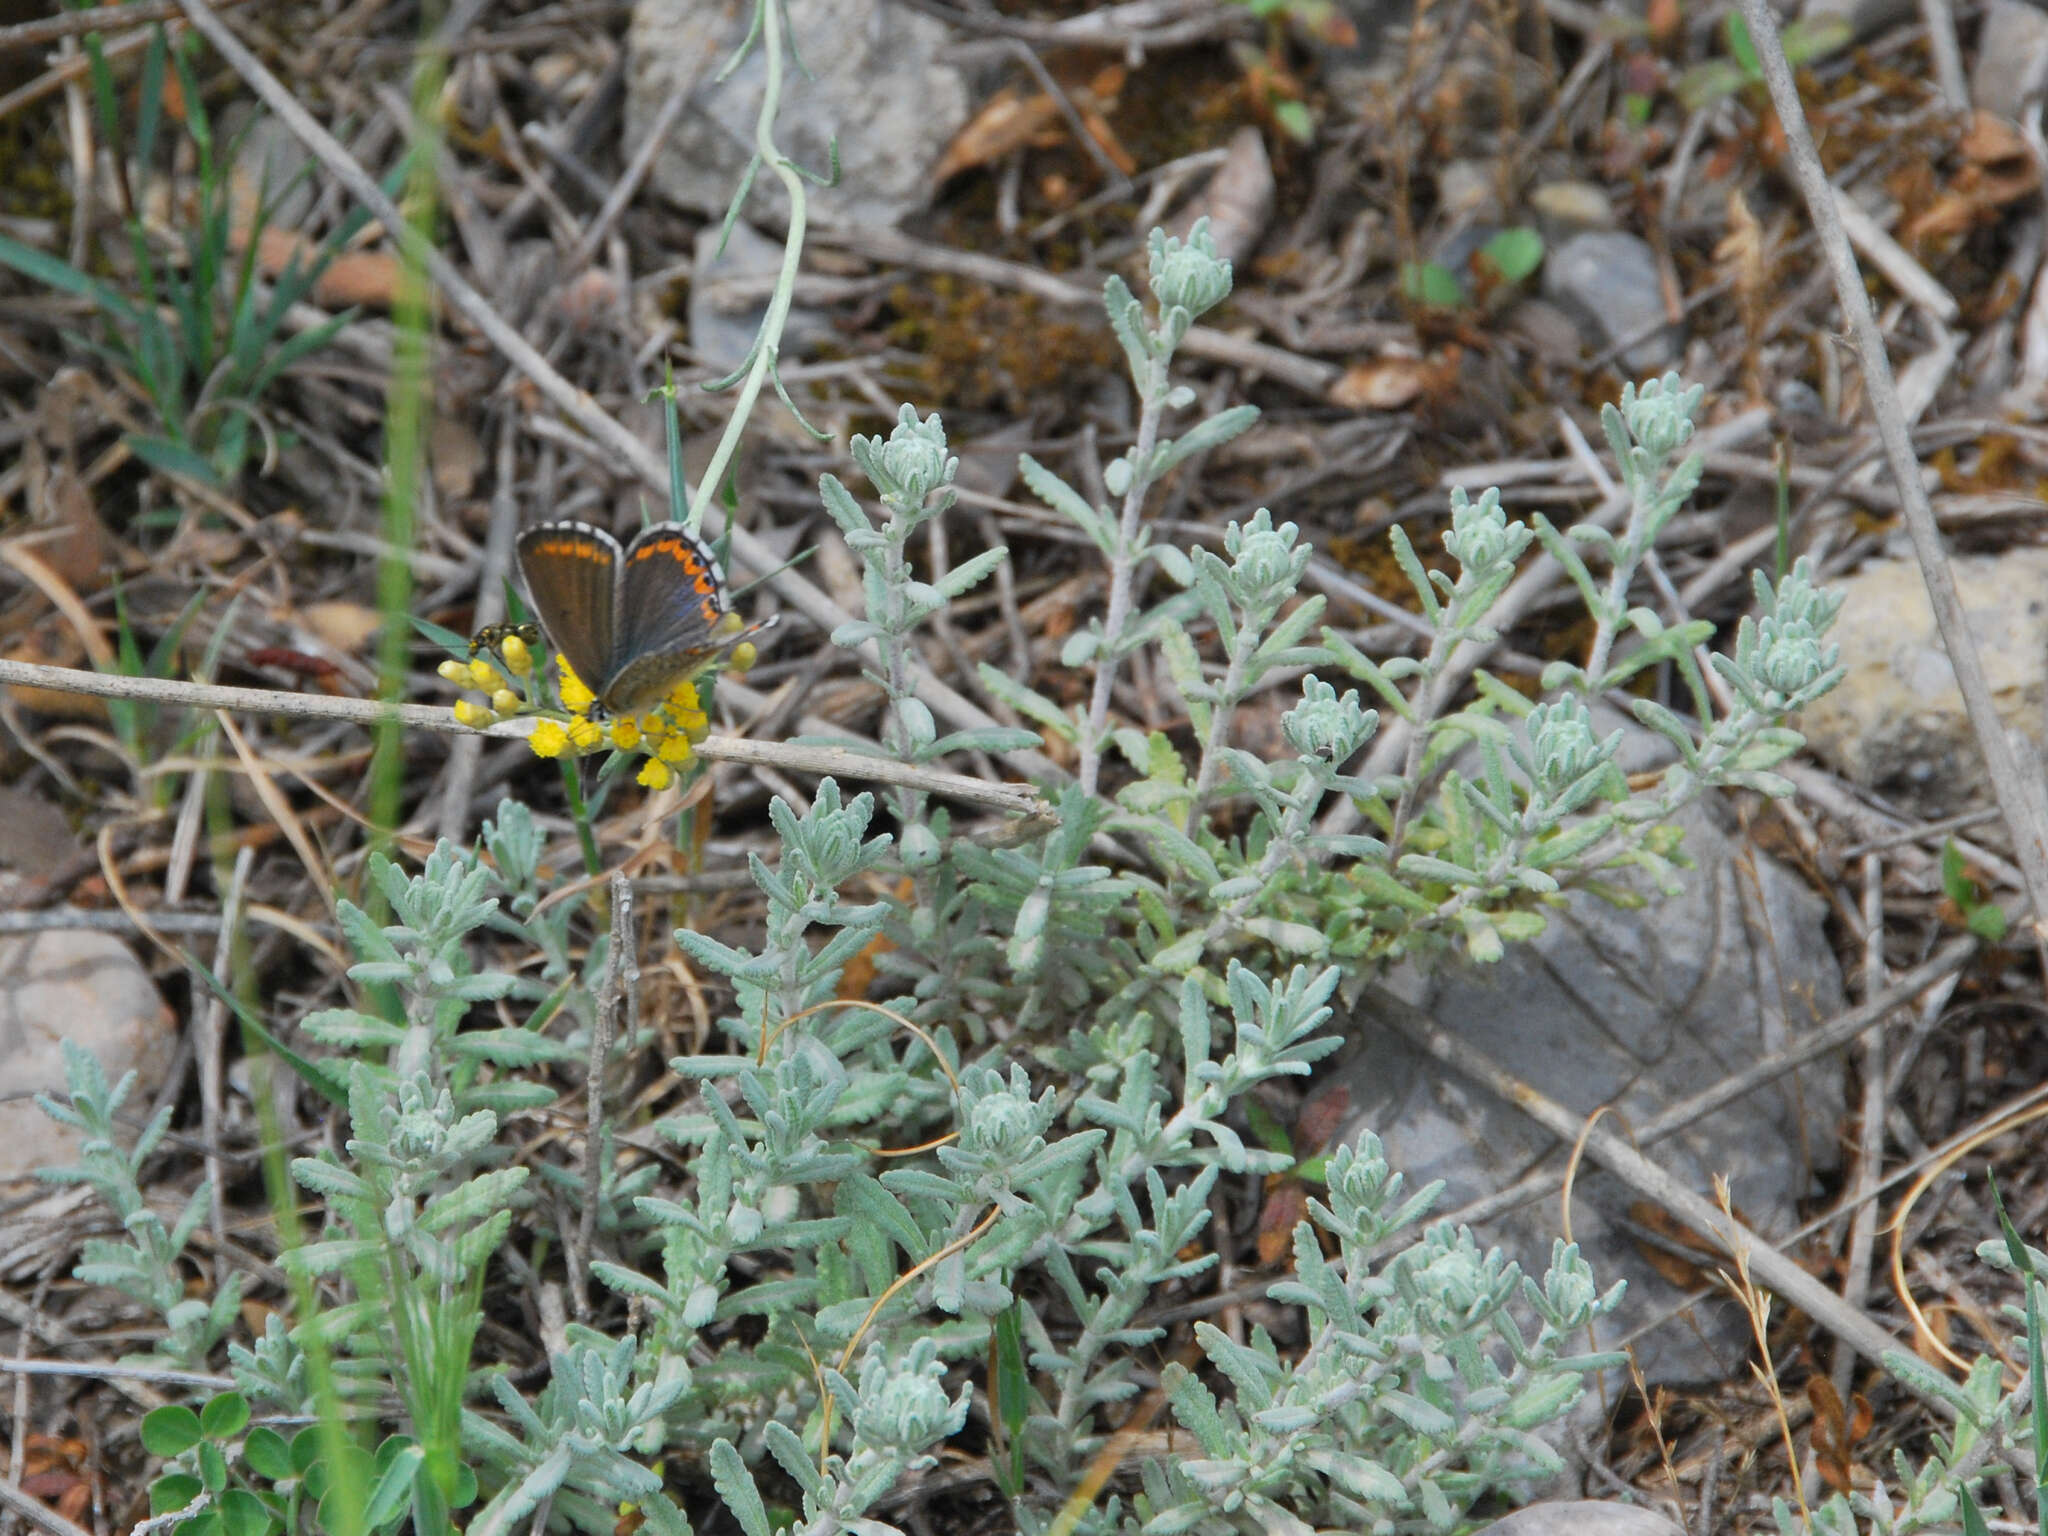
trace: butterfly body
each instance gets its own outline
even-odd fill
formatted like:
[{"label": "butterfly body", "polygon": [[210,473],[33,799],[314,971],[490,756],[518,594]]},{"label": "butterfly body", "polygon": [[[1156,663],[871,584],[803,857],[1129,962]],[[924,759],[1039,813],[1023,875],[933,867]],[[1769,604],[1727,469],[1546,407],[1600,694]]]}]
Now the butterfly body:
[{"label": "butterfly body", "polygon": [[678,684],[699,673],[740,634],[728,620],[727,590],[721,570],[702,540],[677,521],[649,525],[624,544],[604,530],[582,522],[557,521],[525,529],[518,538],[518,558],[529,596],[558,653],[594,693],[603,712],[614,717],[640,714],[656,708]]}]

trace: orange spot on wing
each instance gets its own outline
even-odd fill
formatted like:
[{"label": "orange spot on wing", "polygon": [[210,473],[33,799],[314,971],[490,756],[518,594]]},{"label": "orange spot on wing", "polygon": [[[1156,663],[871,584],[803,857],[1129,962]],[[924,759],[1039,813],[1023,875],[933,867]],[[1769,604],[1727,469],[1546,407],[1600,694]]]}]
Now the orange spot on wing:
[{"label": "orange spot on wing", "polygon": [[609,551],[594,543],[576,539],[563,539],[541,542],[534,546],[535,553],[546,556],[567,556],[603,563],[610,558]]}]

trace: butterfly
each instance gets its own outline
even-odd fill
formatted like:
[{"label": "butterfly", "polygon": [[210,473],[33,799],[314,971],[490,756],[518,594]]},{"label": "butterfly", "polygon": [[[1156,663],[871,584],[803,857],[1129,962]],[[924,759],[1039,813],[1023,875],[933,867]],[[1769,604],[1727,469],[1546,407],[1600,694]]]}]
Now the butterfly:
[{"label": "butterfly", "polygon": [[531,602],[559,654],[592,691],[604,713],[614,717],[644,713],[657,707],[677,685],[693,677],[749,631],[730,618],[725,578],[704,541],[677,521],[647,525],[625,545],[605,530],[577,521],[556,521],[527,528],[517,538],[518,559]]}]

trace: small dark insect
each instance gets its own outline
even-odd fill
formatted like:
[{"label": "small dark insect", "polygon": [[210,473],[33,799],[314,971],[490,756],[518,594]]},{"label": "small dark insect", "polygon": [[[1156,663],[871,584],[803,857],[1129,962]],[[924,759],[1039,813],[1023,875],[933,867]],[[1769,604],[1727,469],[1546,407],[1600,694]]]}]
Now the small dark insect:
[{"label": "small dark insect", "polygon": [[469,651],[472,658],[487,650],[497,650],[509,639],[516,638],[529,647],[538,646],[541,637],[539,627],[532,623],[488,625],[476,632],[469,641]]}]

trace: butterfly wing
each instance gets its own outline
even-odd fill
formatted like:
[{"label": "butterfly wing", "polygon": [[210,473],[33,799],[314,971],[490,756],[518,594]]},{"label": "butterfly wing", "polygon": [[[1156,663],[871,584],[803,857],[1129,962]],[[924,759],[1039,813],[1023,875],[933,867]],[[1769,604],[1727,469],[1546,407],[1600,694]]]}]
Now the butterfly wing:
[{"label": "butterfly wing", "polygon": [[617,636],[604,697],[607,708],[617,713],[634,713],[650,708],[678,682],[690,677],[719,646],[719,625],[727,610],[724,578],[706,544],[678,522],[664,522],[644,528],[624,550]]},{"label": "butterfly wing", "polygon": [[556,649],[592,691],[603,690],[610,675],[614,646],[617,573],[623,561],[619,542],[605,531],[584,523],[563,521],[539,525],[522,531],[517,546],[520,568],[531,601]]}]

